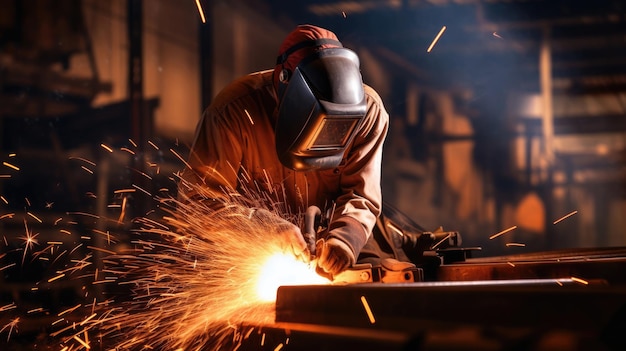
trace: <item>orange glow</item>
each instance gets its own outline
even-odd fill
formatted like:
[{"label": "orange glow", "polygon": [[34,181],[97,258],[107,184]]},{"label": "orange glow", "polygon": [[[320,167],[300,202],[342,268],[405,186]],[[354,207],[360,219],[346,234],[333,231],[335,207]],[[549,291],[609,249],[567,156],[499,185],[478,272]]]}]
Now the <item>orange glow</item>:
[{"label": "orange glow", "polygon": [[261,269],[258,280],[257,287],[257,294],[260,301],[267,302],[275,301],[276,297],[276,292],[279,286],[286,285],[330,284],[329,280],[318,275],[310,265],[296,259],[293,255],[281,254],[275,254],[267,259]]}]

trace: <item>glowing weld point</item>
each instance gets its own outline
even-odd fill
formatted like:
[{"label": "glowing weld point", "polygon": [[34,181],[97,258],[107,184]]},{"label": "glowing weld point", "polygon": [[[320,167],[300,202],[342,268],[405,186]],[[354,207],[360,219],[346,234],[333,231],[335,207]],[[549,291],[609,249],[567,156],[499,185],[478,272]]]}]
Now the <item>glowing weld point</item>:
[{"label": "glowing weld point", "polygon": [[435,38],[427,50],[428,53],[430,53],[434,46],[437,42],[443,33],[446,29],[446,26],[443,26],[436,37]]},{"label": "glowing weld point", "polygon": [[261,269],[257,284],[257,296],[260,301],[268,302],[275,301],[277,290],[279,286],[286,285],[323,284],[328,284],[329,281],[319,275],[305,263],[297,260],[293,255],[283,254],[276,254],[268,259]]},{"label": "glowing weld point", "polygon": [[375,323],[375,319],[368,303],[365,297],[366,296],[361,296],[361,301],[365,309],[371,324],[373,324]]}]

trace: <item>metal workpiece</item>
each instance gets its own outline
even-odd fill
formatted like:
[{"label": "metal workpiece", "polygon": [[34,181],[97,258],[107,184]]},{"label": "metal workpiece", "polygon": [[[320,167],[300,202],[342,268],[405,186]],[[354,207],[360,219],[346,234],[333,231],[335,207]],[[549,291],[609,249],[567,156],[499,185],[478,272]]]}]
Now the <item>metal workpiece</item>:
[{"label": "metal workpiece", "polygon": [[283,286],[278,289],[276,304],[276,322],[282,322],[351,327],[412,332],[429,325],[440,324],[451,326],[469,325],[491,327],[531,328],[535,330],[546,330],[559,329],[577,331],[599,335],[606,329],[622,326],[626,323],[626,288],[619,288],[602,285],[584,285],[570,279],[554,280],[522,280],[467,282],[437,282],[394,284],[366,284],[319,286]]},{"label": "metal workpiece", "polygon": [[470,258],[466,260],[442,265],[430,273],[434,275],[431,280],[444,281],[466,281],[512,279],[555,279],[563,277],[573,277],[582,279],[586,281],[603,281],[613,286],[626,284],[626,248],[589,248],[591,249],[559,250],[515,255],[478,258]]}]

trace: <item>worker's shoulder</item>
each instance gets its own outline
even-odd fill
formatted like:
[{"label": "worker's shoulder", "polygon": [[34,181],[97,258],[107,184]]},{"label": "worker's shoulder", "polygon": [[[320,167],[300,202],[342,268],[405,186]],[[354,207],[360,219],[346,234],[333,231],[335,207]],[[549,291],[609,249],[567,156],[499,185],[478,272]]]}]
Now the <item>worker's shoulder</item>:
[{"label": "worker's shoulder", "polygon": [[266,101],[272,101],[271,88],[272,90],[272,70],[266,70],[242,76],[234,80],[221,90],[214,98],[209,108],[218,111],[234,104],[242,103],[245,101],[255,101],[263,103]]},{"label": "worker's shoulder", "polygon": [[378,104],[382,104],[382,100],[380,96],[376,90],[370,86],[366,84],[363,84],[364,88],[364,93],[368,98],[372,100],[372,102]]}]

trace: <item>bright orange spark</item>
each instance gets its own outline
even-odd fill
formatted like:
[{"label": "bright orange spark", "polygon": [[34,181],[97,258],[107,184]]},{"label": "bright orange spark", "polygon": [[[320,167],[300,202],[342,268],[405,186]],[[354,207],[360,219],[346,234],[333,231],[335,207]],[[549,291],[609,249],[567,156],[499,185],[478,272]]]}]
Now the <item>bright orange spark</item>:
[{"label": "bright orange spark", "polygon": [[14,165],[7,162],[3,162],[3,165],[7,167],[11,168],[17,171],[21,170],[20,169],[20,168]]},{"label": "bright orange spark", "polygon": [[440,38],[445,30],[446,30],[446,26],[444,25],[439,32],[432,42],[427,50],[428,53],[430,53],[433,48]]},{"label": "bright orange spark", "polygon": [[361,301],[364,307],[368,317],[371,324],[375,324],[375,319],[370,307],[365,297],[366,296],[361,296]]},{"label": "bright orange spark", "polygon": [[553,224],[556,224],[578,213],[579,212],[575,210],[558,219],[553,222]]},{"label": "bright orange spark", "polygon": [[43,223],[41,219],[40,219],[36,216],[30,212],[27,212],[27,214],[36,220],[40,223]]},{"label": "bright orange spark", "polygon": [[29,230],[28,225],[25,219],[24,218],[25,236],[20,237],[24,242],[24,251],[22,261],[23,265],[28,251],[29,250],[33,251],[31,249],[35,246],[33,245],[38,245],[37,236],[39,235],[38,233],[34,234]]},{"label": "bright orange spark", "polygon": [[65,274],[60,274],[52,278],[48,279],[48,281],[49,283],[53,281],[57,280],[65,276]]},{"label": "bright orange spark", "polygon": [[9,329],[8,334],[7,341],[9,340],[14,329],[17,331],[17,326],[20,320],[20,318],[18,317],[12,320],[1,329],[0,328],[0,333],[1,333],[8,328]]},{"label": "bright orange spark", "polygon": [[86,167],[81,165],[80,167],[87,172],[91,174],[93,174],[94,173],[92,169],[91,171],[90,169]]},{"label": "bright orange spark", "polygon": [[491,240],[497,237],[514,230],[518,228],[517,227],[516,225],[509,228],[495,234],[489,237],[490,241]]},{"label": "bright orange spark", "polygon": [[575,277],[570,277],[571,280],[578,283],[586,285],[590,284],[589,283],[589,282],[583,279]]},{"label": "bright orange spark", "polygon": [[245,110],[244,110],[251,124],[254,125],[254,122],[251,116],[247,110],[246,108]]},{"label": "bright orange spark", "polygon": [[202,8],[202,4],[201,6],[200,0],[197,0],[195,1],[200,15],[201,17],[202,23],[206,23],[206,20],[203,9]]}]

